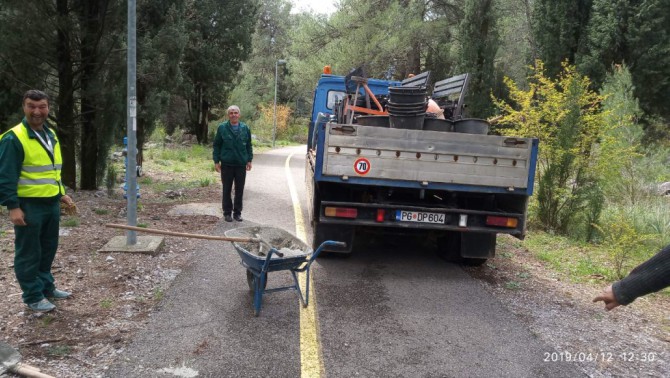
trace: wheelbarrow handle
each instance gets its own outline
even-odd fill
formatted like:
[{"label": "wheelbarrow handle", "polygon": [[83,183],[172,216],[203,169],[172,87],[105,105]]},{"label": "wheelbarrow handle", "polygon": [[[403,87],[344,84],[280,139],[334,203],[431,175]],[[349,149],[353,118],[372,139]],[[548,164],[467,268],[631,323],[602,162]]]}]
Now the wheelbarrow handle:
[{"label": "wheelbarrow handle", "polygon": [[325,244],[331,246],[335,246],[339,247],[346,248],[347,244],[346,242],[332,241],[326,241]]},{"label": "wheelbarrow handle", "polygon": [[347,244],[346,242],[327,240],[317,247],[316,249],[309,260],[309,265],[315,259],[316,259],[323,249],[327,246],[341,247],[346,248]]}]

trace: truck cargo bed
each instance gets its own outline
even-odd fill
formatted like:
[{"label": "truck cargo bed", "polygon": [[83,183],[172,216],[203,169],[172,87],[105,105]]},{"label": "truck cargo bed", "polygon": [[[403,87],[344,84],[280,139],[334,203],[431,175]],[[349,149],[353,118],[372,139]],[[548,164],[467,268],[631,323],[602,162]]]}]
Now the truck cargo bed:
[{"label": "truck cargo bed", "polygon": [[522,192],[527,195],[532,194],[534,170],[537,153],[537,139],[446,132],[387,128],[357,125],[345,125],[328,123],[323,134],[326,149],[323,157],[322,176],[337,176],[346,180],[353,177],[372,179],[414,181],[425,187],[430,187],[436,184],[453,184],[500,188],[509,192]]}]

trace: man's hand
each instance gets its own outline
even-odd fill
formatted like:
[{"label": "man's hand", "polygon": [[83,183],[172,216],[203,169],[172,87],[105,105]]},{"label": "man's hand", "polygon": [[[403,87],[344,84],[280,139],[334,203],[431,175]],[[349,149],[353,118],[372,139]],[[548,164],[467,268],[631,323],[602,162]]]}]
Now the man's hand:
[{"label": "man's hand", "polygon": [[72,198],[67,195],[63,195],[60,200],[62,202],[67,206],[70,207],[75,205],[74,200],[73,202]]},{"label": "man's hand", "polygon": [[215,170],[219,173],[221,173],[221,163],[215,163]]},{"label": "man's hand", "polygon": [[72,198],[67,195],[63,195],[60,200],[62,204],[61,207],[62,211],[67,215],[72,216],[77,214],[78,210],[76,205],[72,199]]},{"label": "man's hand", "polygon": [[24,217],[24,213],[20,208],[10,209],[9,212],[10,220],[14,225],[19,226],[26,226],[27,224],[25,221]]},{"label": "man's hand", "polygon": [[246,166],[246,170],[249,171],[252,169],[252,162],[250,161],[248,162],[247,162]]},{"label": "man's hand", "polygon": [[619,304],[615,297],[612,289],[612,285],[610,285],[604,289],[603,289],[602,293],[594,298],[593,302],[603,301],[605,304],[605,310],[609,311],[619,306]]}]

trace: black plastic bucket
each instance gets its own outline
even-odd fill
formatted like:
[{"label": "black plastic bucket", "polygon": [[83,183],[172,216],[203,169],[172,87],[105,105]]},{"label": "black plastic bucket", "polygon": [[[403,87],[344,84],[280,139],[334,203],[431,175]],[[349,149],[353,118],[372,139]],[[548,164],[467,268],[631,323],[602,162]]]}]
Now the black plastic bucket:
[{"label": "black plastic bucket", "polygon": [[459,133],[482,134],[488,134],[489,129],[490,125],[489,122],[483,119],[466,118],[454,122],[454,131]]},{"label": "black plastic bucket", "polygon": [[450,132],[454,130],[454,124],[450,121],[444,119],[432,118],[427,117],[424,119],[423,130],[437,131]]},{"label": "black plastic bucket", "polygon": [[425,112],[427,107],[427,103],[420,103],[416,104],[388,104],[387,109],[390,114],[402,114],[417,113],[421,113]]},{"label": "black plastic bucket", "polygon": [[390,128],[401,129],[409,129],[422,130],[425,117],[425,113],[426,112],[414,115],[390,115],[389,118],[390,124]]},{"label": "black plastic bucket", "polygon": [[389,102],[396,104],[414,104],[424,102],[426,102],[426,89],[421,87],[389,87]]},{"label": "black plastic bucket", "polygon": [[359,116],[356,118],[359,125],[369,126],[384,127],[389,127],[390,122],[389,120],[389,116],[368,115],[366,116]]}]

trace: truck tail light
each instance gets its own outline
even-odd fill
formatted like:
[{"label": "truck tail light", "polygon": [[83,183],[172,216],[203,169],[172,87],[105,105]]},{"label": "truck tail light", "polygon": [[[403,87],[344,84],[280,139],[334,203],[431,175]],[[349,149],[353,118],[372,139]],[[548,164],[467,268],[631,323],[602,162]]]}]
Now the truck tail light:
[{"label": "truck tail light", "polygon": [[491,216],[487,216],[486,220],[486,224],[490,226],[495,226],[513,228],[517,227],[518,223],[518,218],[507,217]]},{"label": "truck tail light", "polygon": [[376,217],[376,221],[382,223],[380,222],[384,222],[385,216],[385,210],[383,209],[378,209],[377,212]]},{"label": "truck tail light", "polygon": [[351,218],[354,219],[357,217],[357,209],[353,208],[326,207],[324,210],[325,215],[329,217]]}]

